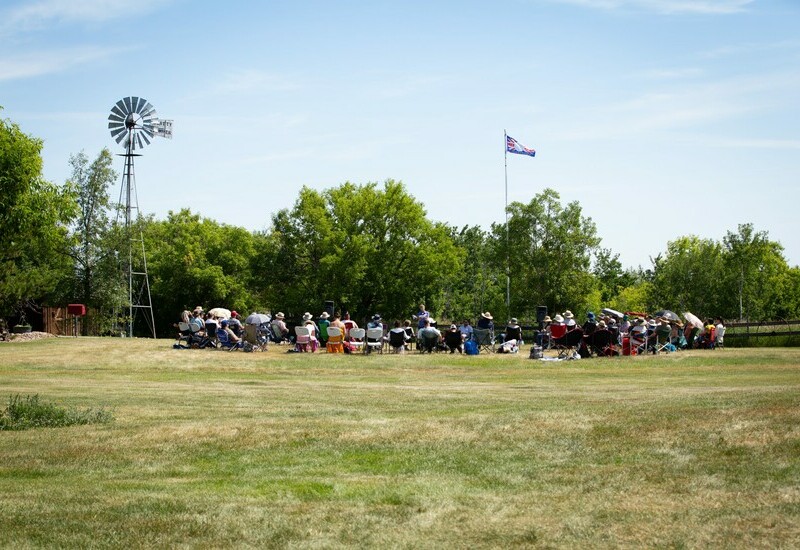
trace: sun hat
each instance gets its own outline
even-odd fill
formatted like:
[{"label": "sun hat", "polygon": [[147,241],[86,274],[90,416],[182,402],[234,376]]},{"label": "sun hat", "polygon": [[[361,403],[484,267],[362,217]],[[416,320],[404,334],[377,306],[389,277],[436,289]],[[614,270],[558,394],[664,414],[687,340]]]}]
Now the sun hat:
[{"label": "sun hat", "polygon": [[455,324],[451,324],[450,329],[451,331],[455,331],[459,329],[458,328]]},{"label": "sun hat", "polygon": [[514,324],[518,324],[518,319],[516,317],[512,317],[510,320],[510,323]]},{"label": "sun hat", "polygon": [[309,320],[313,318],[313,316],[308,312],[307,312],[303,314],[303,320]]},{"label": "sun hat", "polygon": [[558,323],[562,323],[564,322],[564,318],[562,315],[558,314],[556,314],[554,318],[554,321]]},{"label": "sun hat", "polygon": [[597,324],[597,328],[601,329],[606,328],[606,323],[604,320],[600,320]]},{"label": "sun hat", "polygon": [[329,314],[326,311],[321,314],[320,314],[319,318],[322,319],[327,319],[329,318]]},{"label": "sun hat", "polygon": [[652,320],[648,321],[648,326],[652,327],[656,327],[657,325],[656,321],[654,319],[650,319]]},{"label": "sun hat", "polygon": [[481,316],[486,319],[492,320],[493,318],[490,312],[486,311],[488,312],[482,313],[481,312]]},{"label": "sun hat", "polygon": [[283,312],[278,312],[275,316],[276,319],[284,319],[285,316]]},{"label": "sun hat", "polygon": [[565,319],[571,319],[575,316],[573,314],[570,310],[566,310],[563,315]]},{"label": "sun hat", "polygon": [[376,313],[376,314],[373,315],[372,320],[375,321],[380,321],[381,319],[381,315]]},{"label": "sun hat", "polygon": [[550,316],[545,316],[542,322],[552,322],[552,320]]}]

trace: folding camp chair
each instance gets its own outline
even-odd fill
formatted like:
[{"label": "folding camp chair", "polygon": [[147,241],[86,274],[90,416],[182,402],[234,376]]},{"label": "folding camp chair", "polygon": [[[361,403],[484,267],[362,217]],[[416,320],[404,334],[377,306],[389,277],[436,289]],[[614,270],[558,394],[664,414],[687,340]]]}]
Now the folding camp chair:
[{"label": "folding camp chair", "polygon": [[659,325],[654,334],[651,338],[655,337],[655,345],[654,349],[657,354],[662,352],[669,353],[674,349],[671,343],[670,339],[672,331],[671,327],[668,325]]},{"label": "folding camp chair", "polygon": [[495,341],[493,331],[490,329],[481,329],[475,328],[473,331],[473,339],[481,350],[489,352],[495,352]]},{"label": "folding camp chair", "polygon": [[595,330],[589,337],[590,349],[598,356],[610,356],[617,355],[617,351],[614,345],[614,334],[607,329],[600,328]]},{"label": "folding camp chair", "polygon": [[578,349],[583,342],[584,333],[581,327],[576,327],[568,332],[560,338],[553,341],[554,347],[558,352],[558,358],[573,358],[577,353]]},{"label": "folding camp chair", "polygon": [[405,330],[399,330],[395,329],[389,332],[389,345],[391,349],[395,353],[404,353],[406,344],[409,338]]},{"label": "folding camp chair", "polygon": [[264,333],[259,331],[259,325],[253,324],[246,324],[244,327],[244,335],[245,349],[249,348],[253,351],[266,351],[267,349],[268,339]]}]

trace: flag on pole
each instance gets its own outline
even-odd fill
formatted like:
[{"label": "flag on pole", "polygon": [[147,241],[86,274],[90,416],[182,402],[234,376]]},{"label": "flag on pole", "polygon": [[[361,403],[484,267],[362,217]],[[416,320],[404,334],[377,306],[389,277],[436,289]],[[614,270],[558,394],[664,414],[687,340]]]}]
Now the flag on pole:
[{"label": "flag on pole", "polygon": [[534,157],[537,152],[533,149],[527,148],[518,142],[513,138],[507,135],[506,138],[506,151],[513,153],[527,155]]}]

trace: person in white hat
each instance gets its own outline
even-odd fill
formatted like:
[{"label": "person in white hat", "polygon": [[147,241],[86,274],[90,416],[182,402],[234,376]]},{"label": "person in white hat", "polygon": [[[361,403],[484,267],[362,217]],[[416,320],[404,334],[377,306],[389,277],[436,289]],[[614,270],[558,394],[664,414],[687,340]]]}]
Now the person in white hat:
[{"label": "person in white hat", "polygon": [[329,320],[330,315],[325,310],[319,317],[319,323],[318,321],[320,344],[322,348],[326,347],[328,338],[327,330],[331,323]]},{"label": "person in white hat", "polygon": [[574,320],[574,315],[570,310],[566,310],[563,315],[563,316],[565,320],[565,324],[567,325],[568,329],[570,329],[576,325],[575,318]]},{"label": "person in white hat", "polygon": [[518,319],[513,316],[509,321],[507,325],[503,334],[498,335],[498,340],[501,344],[509,340],[516,340],[521,346],[522,342],[522,336],[521,327],[519,326]]},{"label": "person in white hat", "polygon": [[494,330],[493,318],[490,312],[486,311],[488,312],[481,313],[481,316],[477,324],[477,328],[483,330]]}]

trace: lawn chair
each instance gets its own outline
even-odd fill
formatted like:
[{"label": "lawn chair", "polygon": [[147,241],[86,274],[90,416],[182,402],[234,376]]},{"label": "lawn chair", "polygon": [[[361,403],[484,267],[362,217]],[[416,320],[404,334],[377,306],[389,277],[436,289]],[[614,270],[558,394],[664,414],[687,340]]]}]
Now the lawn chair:
[{"label": "lawn chair", "polygon": [[436,336],[427,336],[423,337],[418,332],[417,338],[418,348],[422,354],[426,352],[430,353],[439,351],[439,338]]},{"label": "lawn chair", "polygon": [[243,347],[243,341],[235,342],[230,339],[228,333],[222,328],[217,329],[217,339],[219,344],[219,348],[228,351],[232,351],[240,349]]},{"label": "lawn chair", "polygon": [[675,349],[671,341],[671,336],[672,330],[670,326],[662,324],[657,328],[653,337],[655,338],[655,345],[654,349],[657,354],[662,352],[669,353]]},{"label": "lawn chair", "polygon": [[266,351],[267,349],[268,339],[264,333],[259,331],[259,325],[253,324],[246,324],[244,327],[244,335],[245,349],[249,349],[251,351]]},{"label": "lawn chair", "polygon": [[295,342],[295,347],[296,351],[301,352],[315,351],[311,336],[311,330],[306,326],[297,326],[294,328],[296,337]]},{"label": "lawn chair", "polygon": [[558,358],[562,359],[575,357],[578,349],[583,342],[584,333],[581,327],[577,327],[565,333],[565,335],[558,339],[553,341],[554,347],[558,352]]},{"label": "lawn chair", "polygon": [[474,328],[472,337],[478,346],[480,350],[494,353],[495,349],[495,340],[493,332],[491,329],[482,329]]},{"label": "lawn chair", "polygon": [[337,327],[331,327],[329,326],[327,330],[328,334],[328,340],[326,344],[326,349],[327,353],[344,353],[343,342],[343,334],[341,329]]},{"label": "lawn chair", "polygon": [[590,350],[598,356],[610,356],[619,355],[615,345],[615,338],[613,333],[607,329],[599,328],[594,331],[589,337],[589,342]]},{"label": "lawn chair", "polygon": [[393,330],[389,332],[389,345],[392,351],[399,354],[405,352],[405,346],[409,339],[408,335],[405,331]]},{"label": "lawn chair", "polygon": [[383,336],[383,328],[368,328],[366,332],[366,341],[365,352],[370,354],[373,349],[377,350],[381,353],[383,353],[383,347],[384,343]]},{"label": "lawn chair", "polygon": [[352,350],[355,351],[359,349],[363,349],[365,345],[366,331],[362,328],[352,328],[349,332],[349,343]]}]

